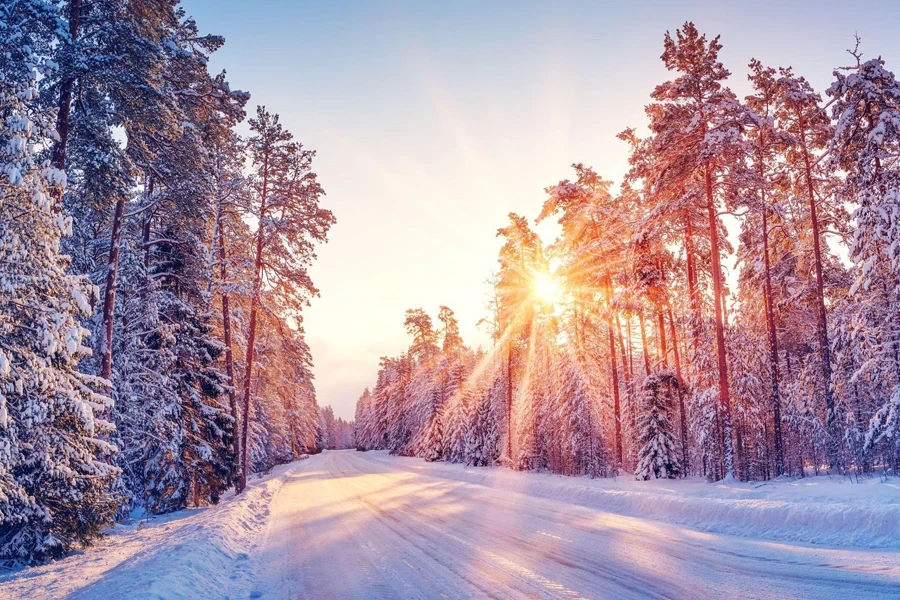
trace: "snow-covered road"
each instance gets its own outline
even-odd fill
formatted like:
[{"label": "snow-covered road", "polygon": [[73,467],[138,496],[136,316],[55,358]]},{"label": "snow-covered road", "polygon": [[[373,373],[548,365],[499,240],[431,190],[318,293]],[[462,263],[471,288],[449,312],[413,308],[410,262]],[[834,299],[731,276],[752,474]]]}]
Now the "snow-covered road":
[{"label": "snow-covered road", "polygon": [[[44,566],[0,573],[0,600],[159,600],[332,599],[585,598],[803,598],[852,600],[900,598],[900,551],[891,542],[900,518],[893,481],[853,484],[839,480],[782,481],[775,484],[709,484],[698,481],[635,482],[629,478],[594,480],[434,463],[373,452],[336,451],[277,467],[238,496],[228,495],[217,507],[184,511],[116,527],[99,544]],[[831,540],[846,547],[792,543],[788,539]],[[780,514],[784,522],[777,528],[768,523]],[[715,532],[736,531],[743,537]],[[619,514],[652,515],[652,519]]]},{"label": "snow-covered road", "polygon": [[529,495],[526,485],[519,493],[413,472],[395,466],[383,456],[340,451],[313,457],[285,473],[285,485],[274,498],[267,536],[258,553],[250,598],[370,599],[383,598],[775,598],[900,598],[900,556],[897,552],[819,548],[705,533],[681,527],[622,516]]}]

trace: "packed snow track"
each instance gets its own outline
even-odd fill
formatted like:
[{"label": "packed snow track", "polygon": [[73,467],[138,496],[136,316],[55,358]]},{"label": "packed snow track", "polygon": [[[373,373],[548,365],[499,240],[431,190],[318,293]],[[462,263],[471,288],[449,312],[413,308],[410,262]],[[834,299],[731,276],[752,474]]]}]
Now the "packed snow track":
[{"label": "packed snow track", "polygon": [[276,498],[270,532],[263,549],[250,597],[330,599],[419,598],[798,598],[900,598],[900,556],[895,552],[873,552],[790,545],[704,533],[529,496],[527,487],[517,493],[396,469],[385,456],[342,451],[326,453],[299,464]]}]

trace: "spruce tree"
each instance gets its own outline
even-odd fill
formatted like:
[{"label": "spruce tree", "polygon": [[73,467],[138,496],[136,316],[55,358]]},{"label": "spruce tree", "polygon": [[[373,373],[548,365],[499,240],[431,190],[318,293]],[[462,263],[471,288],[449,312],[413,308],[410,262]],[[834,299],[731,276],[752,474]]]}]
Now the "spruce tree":
[{"label": "spruce tree", "polygon": [[644,380],[642,394],[642,404],[637,424],[638,430],[638,462],[635,473],[637,479],[648,480],[652,476],[656,478],[677,478],[681,472],[680,460],[670,415],[679,383],[673,373],[666,371],[659,371]]},{"label": "spruce tree", "polygon": [[30,9],[47,7],[22,3],[0,10],[0,159],[0,379],[0,559],[34,562],[61,555],[79,544],[89,543],[115,514],[117,496],[107,493],[119,471],[107,461],[117,450],[108,440],[114,428],[106,416],[112,404],[100,381],[79,371],[78,362],[91,355],[82,321],[89,316],[97,291],[86,278],[68,274],[69,258],[61,251],[62,238],[71,234],[72,220],[61,211],[60,194],[66,183],[65,173],[37,157],[35,150],[58,138],[51,113],[39,104],[38,76],[50,74],[52,66],[34,53],[39,47],[28,44],[32,25]]}]

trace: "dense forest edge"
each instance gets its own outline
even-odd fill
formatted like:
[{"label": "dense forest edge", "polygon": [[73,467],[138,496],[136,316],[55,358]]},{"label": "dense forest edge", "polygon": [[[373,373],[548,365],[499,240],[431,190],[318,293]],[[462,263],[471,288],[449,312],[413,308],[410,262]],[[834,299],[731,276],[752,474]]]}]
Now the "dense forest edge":
[{"label": "dense forest edge", "polygon": [[335,423],[331,409],[317,407],[310,352],[303,330],[303,308],[319,293],[307,272],[336,217],[320,203],[325,193],[312,167],[315,152],[294,139],[275,114],[260,105],[249,120],[249,136],[237,135],[235,127],[245,119],[250,94],[231,88],[224,73],[209,73],[207,60],[225,42],[221,36],[204,34],[176,3],[168,0],[18,0],[0,5],[0,562],[35,563],[54,558],[95,539],[106,526],[135,512],[155,514],[214,504],[232,485],[241,494],[252,474],[347,441],[347,423]]}]

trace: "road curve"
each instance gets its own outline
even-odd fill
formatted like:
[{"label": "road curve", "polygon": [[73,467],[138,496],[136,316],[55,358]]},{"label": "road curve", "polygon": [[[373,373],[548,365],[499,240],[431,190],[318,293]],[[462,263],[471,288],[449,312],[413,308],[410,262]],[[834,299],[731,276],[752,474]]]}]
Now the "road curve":
[{"label": "road curve", "polygon": [[365,599],[548,598],[842,598],[900,598],[900,555],[890,552],[819,548],[718,535],[618,515],[513,492],[410,472],[363,453],[331,451],[297,464],[274,501],[266,542],[259,552],[251,598]]}]

